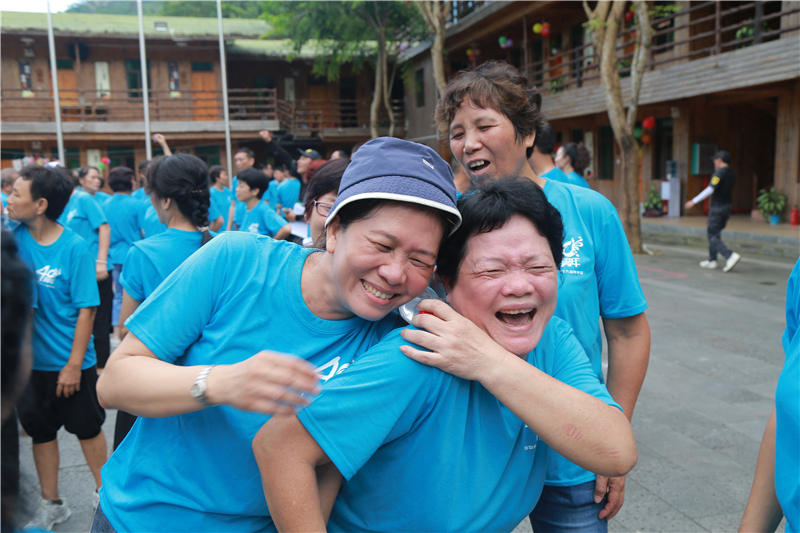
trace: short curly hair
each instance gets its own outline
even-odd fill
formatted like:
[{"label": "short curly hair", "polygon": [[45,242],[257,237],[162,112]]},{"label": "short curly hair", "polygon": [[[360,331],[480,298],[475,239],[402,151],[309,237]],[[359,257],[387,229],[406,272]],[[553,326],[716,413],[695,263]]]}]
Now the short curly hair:
[{"label": "short curly hair", "polygon": [[[468,98],[476,105],[482,108],[491,108],[506,116],[513,124],[518,142],[530,135],[537,134],[547,123],[544,115],[541,110],[542,96],[535,87],[529,87],[526,78],[514,67],[505,62],[490,60],[469,69],[460,72],[447,86],[436,107],[435,118],[443,139],[449,138],[449,129],[458,107]],[[532,147],[527,150],[526,156],[530,158]]]}]

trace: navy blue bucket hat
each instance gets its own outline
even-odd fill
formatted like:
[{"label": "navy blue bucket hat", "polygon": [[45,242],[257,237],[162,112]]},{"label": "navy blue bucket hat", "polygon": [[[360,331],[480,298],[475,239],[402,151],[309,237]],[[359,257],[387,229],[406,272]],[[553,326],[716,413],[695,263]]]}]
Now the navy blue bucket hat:
[{"label": "navy blue bucket hat", "polygon": [[372,199],[380,199],[413,203],[444,211],[454,223],[451,233],[456,230],[461,223],[461,216],[456,206],[456,189],[451,168],[435,151],[425,145],[390,137],[383,137],[371,140],[363,145],[352,157],[352,161],[345,171],[342,177],[337,199],[326,219],[326,227],[335,216],[341,207],[357,200]]}]

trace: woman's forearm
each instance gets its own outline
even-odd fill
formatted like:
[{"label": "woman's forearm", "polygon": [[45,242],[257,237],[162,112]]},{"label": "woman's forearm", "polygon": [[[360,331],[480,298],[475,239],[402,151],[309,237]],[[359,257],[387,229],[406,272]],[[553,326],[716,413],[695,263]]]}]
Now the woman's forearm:
[{"label": "woman's forearm", "polygon": [[763,533],[775,531],[783,518],[783,511],[777,498],[774,481],[775,471],[775,445],[776,411],[773,410],[766,427],[760,448],[752,487],[738,531],[744,533],[759,532]]},{"label": "woman's forearm", "polygon": [[513,354],[506,352],[501,364],[494,367],[481,382],[485,387],[522,420],[555,451],[587,470],[609,477],[618,477],[626,474],[633,468],[638,458],[635,442],[630,424],[621,411],[586,393],[552,378]]},{"label": "woman's forearm", "polygon": [[[260,430],[253,441],[253,451],[260,470],[264,492],[271,516],[278,530],[282,532],[316,532],[327,530],[325,517],[330,515],[330,509],[323,513],[323,498],[332,507],[333,485],[324,480],[322,484],[323,490],[321,494],[318,483],[317,467],[329,461],[321,449],[295,416],[275,417]],[[336,480],[327,476],[331,472],[322,470],[320,479]]]}]

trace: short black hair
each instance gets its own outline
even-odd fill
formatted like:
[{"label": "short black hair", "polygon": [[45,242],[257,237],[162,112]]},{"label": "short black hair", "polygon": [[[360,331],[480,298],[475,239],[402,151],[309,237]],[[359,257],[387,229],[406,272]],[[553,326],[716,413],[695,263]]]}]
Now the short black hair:
[{"label": "short black hair", "polygon": [[209,170],[209,178],[212,185],[216,183],[217,179],[221,174],[222,172],[226,172],[225,166],[217,165],[213,165]]},{"label": "short black hair", "polygon": [[133,170],[127,167],[120,166],[112,168],[109,172],[108,185],[115,192],[131,191],[134,178],[134,174]]},{"label": "short black hair", "polygon": [[260,170],[253,168],[249,168],[241,171],[237,176],[238,180],[248,185],[252,189],[256,188],[260,190],[257,198],[261,199],[268,188],[270,179]]},{"label": "short black hair", "polygon": [[16,395],[22,390],[26,377],[23,373],[23,360],[25,344],[30,342],[28,327],[31,315],[32,297],[32,273],[18,254],[18,247],[12,234],[4,230],[0,239],[2,246],[2,257],[0,261],[2,282],[2,342],[0,352],[2,356],[2,378],[1,387],[3,408],[8,403],[12,405],[16,402]]},{"label": "short black hair", "polygon": [[23,168],[19,176],[30,183],[30,190],[33,200],[44,198],[49,203],[44,215],[50,220],[56,221],[62,213],[68,203],[74,187],[71,175],[64,167],[43,167],[36,165],[30,165]]},{"label": "short black hair", "polygon": [[467,243],[471,237],[501,228],[513,217],[519,215],[531,221],[538,231],[548,242],[557,268],[559,269],[563,255],[563,223],[560,213],[547,199],[541,188],[531,180],[523,177],[506,177],[494,182],[483,185],[460,197],[457,205],[462,217],[462,225],[442,244],[437,264],[437,272],[451,283],[457,282],[459,269],[467,251]]},{"label": "short black hair", "polygon": [[537,134],[533,145],[541,154],[553,154],[556,141],[555,130],[548,124],[544,124],[537,130]]},{"label": "short black hair", "polygon": [[247,147],[243,147],[236,150],[235,154],[238,153],[243,153],[247,155],[249,159],[255,159],[255,155],[252,149],[251,149]]},{"label": "short black hair", "polygon": [[305,214],[308,218],[314,208],[314,201],[323,196],[332,192],[338,194],[338,191],[343,173],[349,164],[351,160],[343,158],[326,161],[318,168],[310,182],[308,184],[304,198]]},{"label": "short black hair", "polygon": [[138,172],[143,174],[146,170],[150,162],[150,160],[143,160],[138,166]]},{"label": "short black hair", "polygon": [[725,163],[729,165],[731,161],[731,157],[729,152],[725,150],[719,150],[713,157],[713,159],[720,159]]}]

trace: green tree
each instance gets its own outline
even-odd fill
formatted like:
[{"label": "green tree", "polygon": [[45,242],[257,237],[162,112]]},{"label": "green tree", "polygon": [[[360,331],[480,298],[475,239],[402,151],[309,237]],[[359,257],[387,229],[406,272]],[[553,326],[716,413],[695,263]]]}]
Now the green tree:
[{"label": "green tree", "polygon": [[[137,15],[137,5],[135,1],[95,0],[82,0],[72,4],[66,10],[67,13],[88,13],[126,15]],[[143,15],[156,15],[162,8],[165,2],[159,1],[143,1]]]},{"label": "green tree", "polygon": [[[385,107],[389,116],[390,125],[389,136],[394,134],[395,124],[390,98],[390,91],[397,69],[397,55],[401,46],[417,40],[427,32],[415,6],[402,2],[360,1],[328,2],[299,1],[295,2],[263,2],[264,18],[273,29],[269,36],[290,38],[297,53],[312,40],[316,42],[315,60],[312,73],[324,76],[329,80],[338,79],[341,67],[346,63],[350,63],[356,71],[368,60],[375,63],[375,88],[370,113],[370,130],[373,138],[378,136],[378,117],[381,104]],[[390,74],[389,69],[390,61],[394,64]]]},{"label": "green tree", "polygon": [[[178,16],[199,17],[216,18],[217,14],[216,1],[201,1],[179,0],[165,2],[163,7],[158,14],[166,16]],[[223,18],[258,18],[263,12],[261,2],[245,1],[228,1],[221,4]]]}]

